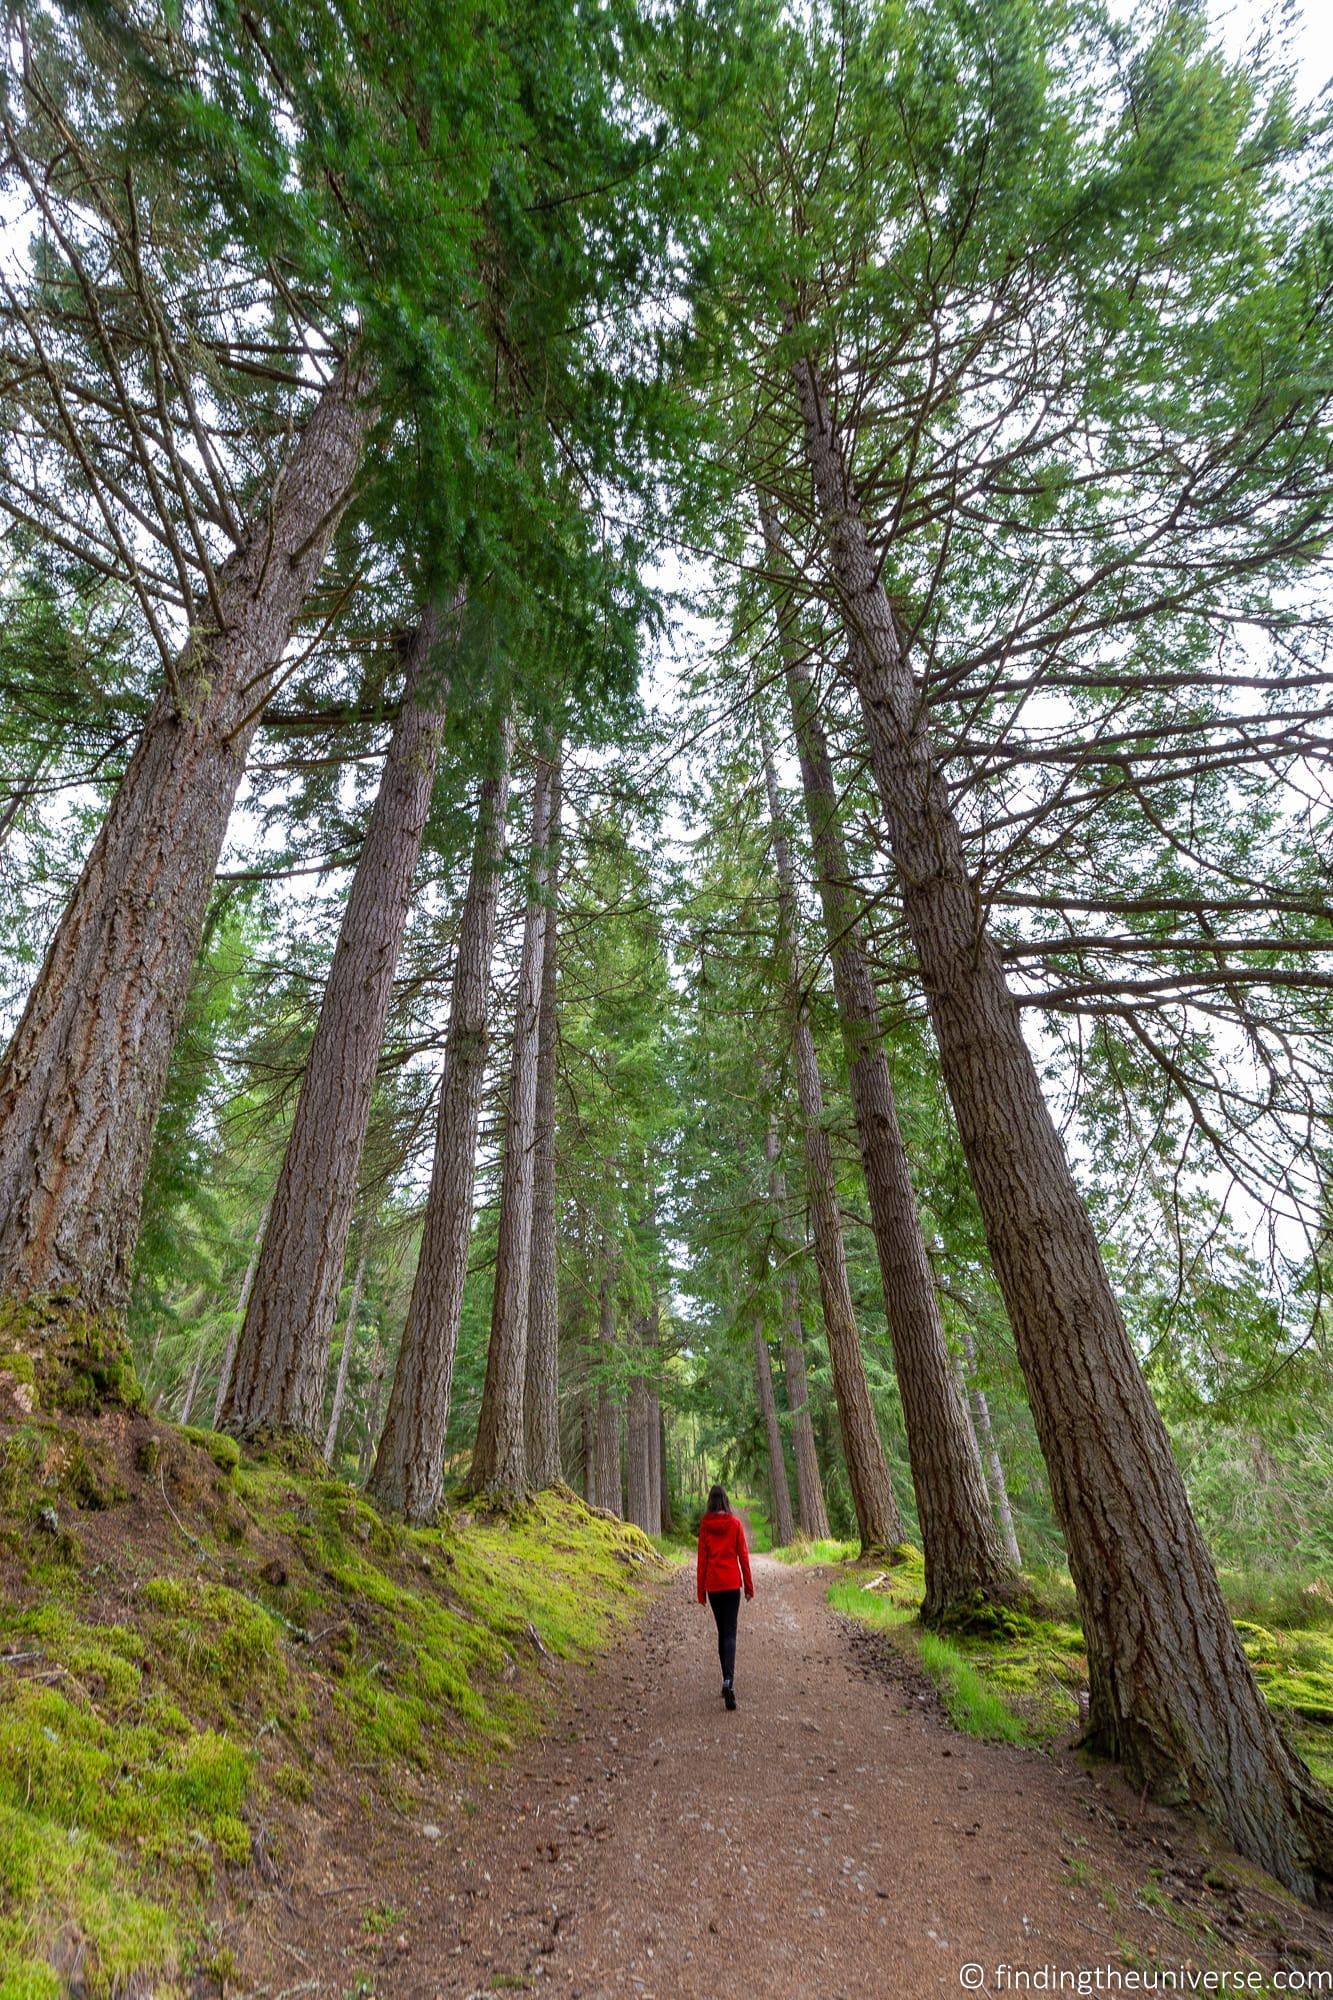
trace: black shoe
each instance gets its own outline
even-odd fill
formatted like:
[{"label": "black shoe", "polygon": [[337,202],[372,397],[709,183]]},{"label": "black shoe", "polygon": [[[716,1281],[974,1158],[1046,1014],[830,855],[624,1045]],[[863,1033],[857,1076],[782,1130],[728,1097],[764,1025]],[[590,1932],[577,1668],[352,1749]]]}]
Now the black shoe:
[{"label": "black shoe", "polygon": [[724,1685],[723,1691],[725,1708],[729,1711],[734,1711],[737,1706],[736,1695],[733,1687],[729,1683]]}]

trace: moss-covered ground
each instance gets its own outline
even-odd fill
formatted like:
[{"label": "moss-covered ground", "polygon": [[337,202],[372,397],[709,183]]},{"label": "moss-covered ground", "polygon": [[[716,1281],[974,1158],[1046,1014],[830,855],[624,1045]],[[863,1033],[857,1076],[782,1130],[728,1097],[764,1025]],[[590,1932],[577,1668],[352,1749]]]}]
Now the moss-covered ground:
[{"label": "moss-covered ground", "polygon": [[217,1913],[245,1904],[248,1884],[270,1877],[355,1771],[362,1802],[394,1812],[431,1773],[502,1753],[540,1712],[539,1662],[591,1655],[636,1611],[639,1578],[658,1561],[643,1535],[592,1514],[569,1494],[552,1494],[511,1515],[456,1514],[428,1532],[385,1522],[352,1487],[266,1459],[243,1459],[230,1440],[159,1425],[131,1406],[47,1415],[27,1373],[0,1361],[0,2000],[46,2000],[76,1985],[92,1999],[127,1989],[218,1994],[234,1983],[235,1961],[210,1941]]},{"label": "moss-covered ground", "polygon": [[[957,1727],[980,1737],[1039,1743],[1065,1737],[1077,1727],[1087,1683],[1087,1661],[1069,1577],[1058,1573],[1032,1578],[1033,1600],[1044,1607],[1044,1615],[1008,1610],[997,1613],[990,1630],[951,1633],[946,1639],[924,1631],[917,1620],[925,1582],[919,1556],[886,1570],[853,1562],[849,1545],[808,1543],[780,1553],[785,1559],[838,1563],[841,1572],[828,1591],[834,1608],[893,1635],[894,1642],[915,1651]],[[1333,1595],[1321,1578],[1223,1572],[1220,1580],[1257,1679],[1285,1731],[1320,1780],[1333,1785]]]}]

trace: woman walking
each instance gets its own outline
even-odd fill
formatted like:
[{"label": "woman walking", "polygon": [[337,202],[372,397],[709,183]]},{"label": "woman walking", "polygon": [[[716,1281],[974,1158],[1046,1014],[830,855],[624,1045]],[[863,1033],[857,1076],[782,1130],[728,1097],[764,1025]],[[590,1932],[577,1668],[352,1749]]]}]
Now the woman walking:
[{"label": "woman walking", "polygon": [[697,1593],[699,1605],[710,1604],[716,1622],[723,1681],[723,1697],[727,1710],[735,1710],[734,1673],[738,1617],[742,1583],[747,1602],[754,1594],[744,1527],[732,1512],[724,1487],[715,1484],[710,1490],[707,1509],[700,1522],[697,1562]]}]

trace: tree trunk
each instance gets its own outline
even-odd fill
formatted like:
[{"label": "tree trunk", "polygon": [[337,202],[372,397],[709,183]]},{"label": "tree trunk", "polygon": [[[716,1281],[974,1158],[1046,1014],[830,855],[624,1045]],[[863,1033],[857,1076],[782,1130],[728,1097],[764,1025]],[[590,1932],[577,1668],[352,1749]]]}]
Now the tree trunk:
[{"label": "tree trunk", "polygon": [[652,1524],[649,1533],[662,1534],[664,1460],[661,1404],[657,1392],[650,1390],[648,1422],[649,1434],[649,1511]]},{"label": "tree trunk", "polygon": [[597,1425],[594,1399],[589,1389],[585,1387],[582,1402],[583,1480],[584,1499],[589,1506],[597,1506]]},{"label": "tree trunk", "polygon": [[659,1484],[660,1502],[661,1533],[668,1536],[672,1533],[674,1525],[672,1502],[672,1483],[670,1469],[671,1463],[665,1413],[658,1401],[660,1479]]},{"label": "tree trunk", "polygon": [[382,1332],[376,1338],[366,1396],[364,1433],[358,1457],[358,1476],[363,1483],[371,1466],[375,1439],[378,1434],[381,1401],[386,1362]]},{"label": "tree trunk", "polygon": [[551,777],[549,887],[543,946],[537,1052],[532,1235],[524,1399],[525,1450],[529,1485],[537,1492],[554,1485],[561,1477],[559,1421],[559,1331],[556,1205],[556,1094],[558,1043],[557,979],[558,967],[557,891],[562,776],[557,750]]},{"label": "tree trunk", "polygon": [[782,1314],[784,1371],[792,1430],[797,1492],[797,1512],[801,1533],[810,1540],[828,1539],[830,1530],[810,1409],[797,1273],[786,1237],[787,1188],[784,1174],[778,1165],[778,1138],[775,1126],[771,1123],[764,1143],[769,1167],[769,1192],[774,1211],[774,1239],[780,1259],[778,1277]]},{"label": "tree trunk", "polygon": [[199,610],[169,687],[159,695],[49,947],[44,963],[0,1066],[0,1297],[60,1294],[73,1308],[119,1317],[126,1301],[151,1141],[231,808],[257,721],[296,617],[319,572],[333,527],[354,479],[368,418],[365,371],[343,370],[320,397],[275,485],[256,509],[250,536],[219,573],[222,629]]},{"label": "tree trunk", "polygon": [[351,1297],[345,1322],[343,1338],[329,1420],[323,1444],[323,1457],[326,1464],[332,1465],[342,1418],[351,1355],[354,1344],[357,1320],[364,1282],[367,1258],[364,1249],[359,1256],[354,1276]]},{"label": "tree trunk", "polygon": [[892,1550],[904,1541],[904,1531],[870,1394],[848,1278],[833,1158],[824,1119],[823,1091],[796,951],[796,906],[792,870],[768,742],[761,728],[761,751],[768,797],[779,898],[780,955],[792,1028],[797,1086],[803,1126],[812,1235],[842,1439],[863,1552]]},{"label": "tree trunk", "polygon": [[444,727],[445,683],[440,662],[445,615],[430,606],[408,645],[402,701],[352,885],[279,1176],[223,1418],[224,1428],[238,1436],[288,1434],[320,1441],[329,1351],[383,1036]]},{"label": "tree trunk", "polygon": [[984,1467],[1009,1561],[1016,1570],[1022,1561],[1002,1462],[995,1439],[986,1393],[979,1387],[969,1383],[968,1372],[975,1372],[975,1346],[969,1334],[963,1334],[965,1360],[960,1357],[958,1364],[960,1387],[967,1396],[971,1411],[978,1452]]},{"label": "tree trunk", "polygon": [[[599,1385],[597,1402],[596,1455],[596,1498],[599,1506],[618,1516],[622,1514],[621,1497],[620,1427],[619,1407],[608,1383],[604,1381]],[[599,1299],[599,1341],[603,1360],[609,1359],[614,1349],[615,1335],[611,1274],[609,1254],[605,1253]]]},{"label": "tree trunk", "polygon": [[1090,1744],[1123,1761],[1132,1780],[1164,1796],[1187,1797],[1225,1823],[1237,1847],[1303,1896],[1333,1891],[1333,1810],[1281,1737],[1255,1682],[1194,1519],[1167,1434],[1136,1360],[993,945],[929,735],[924,711],[815,366],[804,358],[793,369],[808,451],[901,892],[948,1089],[1016,1343],[1080,1602],[1090,1673]]},{"label": "tree trunk", "polygon": [[526,1491],[524,1398],[532,1239],[538,1037],[547,899],[552,767],[544,757],[536,763],[532,815],[531,869],[515,1009],[514,1037],[502,1155],[501,1200],[488,1357],[477,1436],[468,1482],[470,1492],[519,1496]]},{"label": "tree trunk", "polygon": [[512,722],[501,723],[496,773],[481,788],[471,872],[460,919],[438,1103],[433,1165],[418,1263],[396,1365],[387,1416],[368,1488],[378,1504],[422,1526],[437,1516],[443,1494],[443,1468],[453,1371],[472,1227],[476,1144],[489,1047],[490,986],[508,796]]},{"label": "tree trunk", "polygon": [[757,1398],[766,1439],[773,1504],[772,1535],[774,1546],[788,1546],[793,1538],[794,1528],[782,1436],[768,1344],[760,1313],[755,1311],[753,1334]]},{"label": "tree trunk", "polygon": [[[811,683],[796,642],[791,597],[777,588],[780,648],[786,677],[859,1144],[901,1399],[924,1554],[926,1588],[921,1614],[924,1623],[937,1626],[979,1601],[1012,1596],[1016,1580],[995,1532],[982,1474],[949,1355],[892,1088],[874,982],[863,941],[857,900],[850,881],[832,766]],[[776,579],[783,573],[782,551],[770,507],[762,503],[766,553]]]},{"label": "tree trunk", "polygon": [[651,1434],[651,1396],[646,1382],[641,1375],[631,1379],[627,1408],[626,1455],[627,1518],[646,1533],[656,1533],[657,1529],[652,1513],[651,1473],[652,1459]]},{"label": "tree trunk", "polygon": [[198,1389],[202,1372],[204,1356],[204,1346],[201,1339],[197,1344],[193,1364],[177,1421],[182,1427],[189,1423]]},{"label": "tree trunk", "polygon": [[244,1322],[257,1270],[271,1205],[271,1196],[263,1208],[255,1235],[240,1294],[221,1361],[212,1419],[212,1429],[219,1429],[231,1381],[241,1328]]}]

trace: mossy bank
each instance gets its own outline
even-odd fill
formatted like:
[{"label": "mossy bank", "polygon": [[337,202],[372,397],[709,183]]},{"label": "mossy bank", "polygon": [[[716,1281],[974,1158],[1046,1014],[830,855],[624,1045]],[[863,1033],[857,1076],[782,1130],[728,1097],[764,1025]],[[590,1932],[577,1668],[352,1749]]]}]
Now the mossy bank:
[{"label": "mossy bank", "polygon": [[160,1425],[131,1405],[86,1412],[48,1411],[29,1371],[0,1360],[0,2000],[45,2000],[63,1993],[215,1994],[252,1985],[264,1970],[245,1913],[253,1896],[300,1866],[303,1852],[358,1814],[379,1823],[441,1798],[442,1780],[503,1752],[540,1717],[549,1663],[593,1654],[637,1613],[641,1581],[659,1562],[646,1538],[555,1493],[508,1517],[456,1514],[429,1532],[384,1521],[351,1487],[268,1460],[243,1458],[230,1439]]}]

